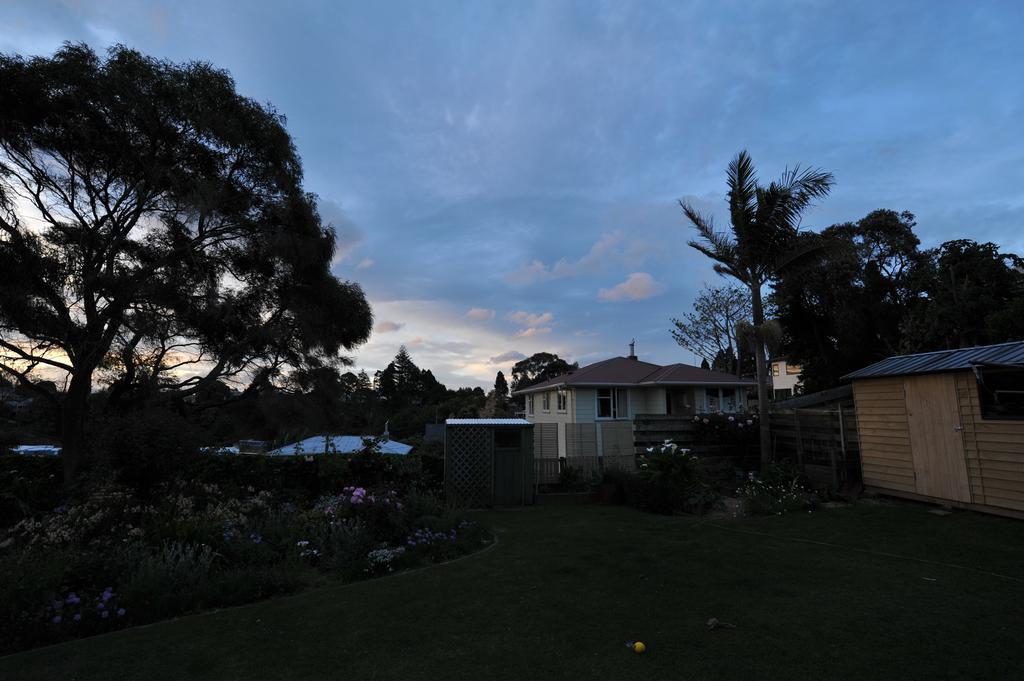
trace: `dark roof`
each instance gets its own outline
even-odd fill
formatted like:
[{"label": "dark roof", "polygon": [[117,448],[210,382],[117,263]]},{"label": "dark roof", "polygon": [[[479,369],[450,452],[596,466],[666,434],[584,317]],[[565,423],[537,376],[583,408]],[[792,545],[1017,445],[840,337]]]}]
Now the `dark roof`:
[{"label": "dark roof", "polygon": [[523,394],[558,387],[636,387],[686,385],[744,386],[755,384],[751,379],[739,379],[733,375],[683,364],[659,365],[627,357],[616,357],[583,367],[571,373],[554,378],[518,391],[514,394]]},{"label": "dark roof", "polygon": [[1000,344],[939,351],[891,357],[846,375],[843,379],[855,379],[955,371],[970,369],[975,366],[995,365],[1012,366],[1024,366],[1024,340]]}]

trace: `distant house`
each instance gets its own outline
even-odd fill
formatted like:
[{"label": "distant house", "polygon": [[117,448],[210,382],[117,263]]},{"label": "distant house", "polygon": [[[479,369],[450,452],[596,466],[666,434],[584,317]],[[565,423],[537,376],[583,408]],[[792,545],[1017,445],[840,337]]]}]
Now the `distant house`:
[{"label": "distant house", "polygon": [[[632,353],[627,357],[620,356],[585,366],[571,373],[514,392],[525,397],[525,418],[533,424],[558,424],[558,456],[565,456],[567,446],[565,433],[574,431],[573,424],[596,424],[611,425],[620,421],[625,427],[640,416],[676,416],[688,418],[701,413],[741,413],[747,411],[747,392],[756,382],[729,374],[684,364],[660,365],[642,361]],[[632,431],[627,427],[620,436],[632,447]]]},{"label": "distant house", "polygon": [[801,389],[800,374],[803,368],[799,365],[791,364],[785,358],[772,358],[770,362],[770,373],[774,400],[783,400],[788,399],[800,393]]}]

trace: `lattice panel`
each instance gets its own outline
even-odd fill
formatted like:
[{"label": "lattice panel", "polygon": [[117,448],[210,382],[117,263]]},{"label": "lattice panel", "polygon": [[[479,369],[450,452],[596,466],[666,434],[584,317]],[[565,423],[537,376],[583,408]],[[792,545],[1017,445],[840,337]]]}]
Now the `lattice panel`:
[{"label": "lattice panel", "polygon": [[455,427],[449,426],[446,430],[446,491],[449,502],[457,506],[475,507],[492,505],[493,500],[493,435],[490,429],[483,427]]}]

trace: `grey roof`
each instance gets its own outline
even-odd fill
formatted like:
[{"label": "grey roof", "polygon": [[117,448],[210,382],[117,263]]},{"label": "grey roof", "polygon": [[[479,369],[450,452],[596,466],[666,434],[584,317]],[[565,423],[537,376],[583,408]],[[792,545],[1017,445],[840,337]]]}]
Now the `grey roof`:
[{"label": "grey roof", "polygon": [[451,426],[532,426],[533,424],[525,419],[519,418],[490,418],[470,419],[450,418],[446,420],[446,425]]},{"label": "grey roof", "polygon": [[515,392],[514,394],[525,394],[554,388],[571,387],[649,387],[678,385],[747,386],[756,384],[752,379],[741,379],[729,374],[678,363],[664,366],[620,356],[585,366],[571,373],[554,378]]},{"label": "grey roof", "polygon": [[891,357],[846,375],[843,379],[856,379],[917,374],[937,373],[970,369],[975,366],[995,365],[1010,366],[1024,366],[1024,340],[1000,344],[939,351]]}]

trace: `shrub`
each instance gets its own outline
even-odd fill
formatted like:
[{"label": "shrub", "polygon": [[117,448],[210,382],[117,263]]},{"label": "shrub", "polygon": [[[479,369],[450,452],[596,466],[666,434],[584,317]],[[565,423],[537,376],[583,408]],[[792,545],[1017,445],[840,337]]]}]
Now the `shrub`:
[{"label": "shrub", "polygon": [[778,515],[788,512],[813,508],[818,502],[818,496],[802,484],[802,475],[795,467],[782,463],[773,463],[759,476],[742,484],[737,491],[737,495],[746,501],[748,511],[755,514]]},{"label": "shrub", "polygon": [[208,579],[215,557],[211,547],[185,544],[175,542],[164,544],[161,548],[142,557],[123,590],[126,602],[130,605],[137,619],[147,621],[175,615],[197,608],[200,603],[200,589]]},{"label": "shrub", "polygon": [[702,468],[698,457],[679,448],[669,440],[659,447],[648,449],[646,455],[641,458],[640,470],[636,479],[627,489],[627,498],[630,503],[644,510],[665,514],[681,512],[703,512],[717,501],[718,495]]},{"label": "shrub", "polygon": [[142,492],[148,492],[158,484],[171,479],[196,465],[201,456],[194,425],[179,415],[163,410],[137,412],[128,417],[113,417],[95,422],[91,427],[90,437],[98,460],[114,471],[121,481]]}]

